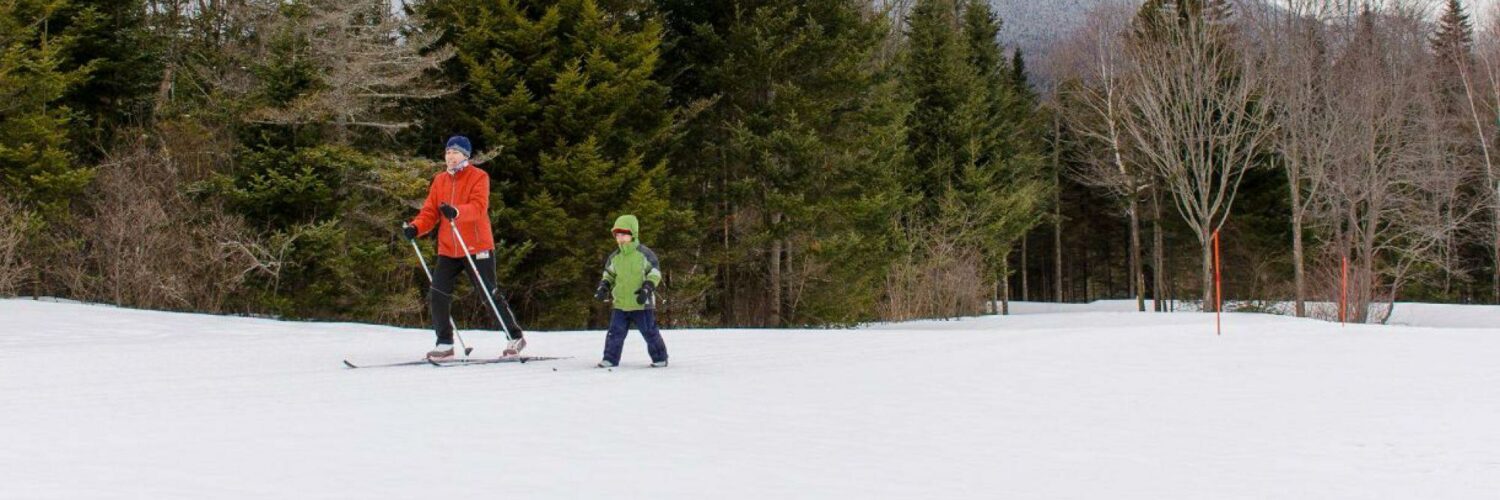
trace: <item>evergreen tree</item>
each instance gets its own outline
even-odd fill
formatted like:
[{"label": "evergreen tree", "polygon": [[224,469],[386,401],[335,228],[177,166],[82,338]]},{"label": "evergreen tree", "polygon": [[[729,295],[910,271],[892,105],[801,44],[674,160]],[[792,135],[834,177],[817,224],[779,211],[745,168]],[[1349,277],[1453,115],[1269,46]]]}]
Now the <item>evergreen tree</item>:
[{"label": "evergreen tree", "polygon": [[89,159],[97,159],[109,143],[114,131],[127,126],[144,124],[149,117],[149,101],[162,70],[162,55],[158,49],[161,36],[151,33],[146,27],[147,3],[139,1],[95,0],[70,0],[49,28],[55,31],[64,30],[74,34],[74,42],[68,55],[70,67],[90,67],[89,78],[72,89],[63,102],[79,114],[73,136],[82,144],[95,145],[91,148],[79,148],[78,153]]},{"label": "evergreen tree", "polygon": [[86,81],[89,67],[67,68],[68,54],[76,39],[69,30],[55,31],[48,29],[68,3],[57,0],[17,0],[0,3],[0,166],[0,185],[12,202],[33,205],[54,216],[63,215],[71,197],[90,181],[92,169],[79,164],[69,147],[69,130],[73,111],[61,103],[71,90]]},{"label": "evergreen tree", "polygon": [[[1029,84],[1029,79],[1022,50],[1018,46],[1013,53],[1010,68],[1010,76],[1011,84],[1022,94],[1032,94]],[[1034,96],[1028,95],[1027,97],[1034,99]]]},{"label": "evergreen tree", "polygon": [[715,214],[723,228],[706,243],[721,266],[716,301],[725,323],[769,325],[847,323],[876,318],[884,267],[889,261],[890,221],[902,202],[898,179],[904,164],[900,139],[902,107],[886,69],[874,63],[874,52],[885,34],[884,22],[852,2],[840,0],[735,2],[733,10],[716,11],[710,6],[675,3],[666,11],[671,18],[694,19],[675,40],[682,54],[710,63],[695,68],[694,92],[709,97],[689,123],[676,165],[699,185],[710,186],[698,205],[704,214]]},{"label": "evergreen tree", "polygon": [[[1428,41],[1435,56],[1432,72],[1444,122],[1447,132],[1459,138],[1475,137],[1469,105],[1469,92],[1465,87],[1465,79],[1469,79],[1471,88],[1475,84],[1472,23],[1461,2],[1457,0],[1448,0],[1438,22],[1436,30]],[[1478,152],[1473,141],[1460,139],[1456,144],[1449,145],[1452,155],[1471,160]]]},{"label": "evergreen tree", "polygon": [[1434,53],[1437,57],[1438,67],[1438,74],[1442,76],[1442,90],[1462,92],[1462,82],[1456,77],[1461,70],[1466,71],[1473,67],[1473,29],[1470,17],[1459,0],[1447,0],[1443,12],[1439,18],[1437,28],[1430,41]]},{"label": "evergreen tree", "polygon": [[1146,0],[1139,9],[1136,17],[1133,36],[1138,40],[1160,41],[1162,36],[1178,36],[1171,34],[1179,32],[1165,29],[1168,22],[1180,29],[1201,30],[1217,41],[1222,42],[1231,31],[1230,20],[1232,10],[1229,0]]},{"label": "evergreen tree", "polygon": [[417,119],[400,103],[441,93],[422,74],[446,58],[446,50],[431,50],[432,38],[414,30],[413,19],[393,16],[383,0],[252,1],[240,7],[207,13],[231,28],[216,42],[198,40],[184,48],[192,64],[187,87],[197,91],[177,100],[169,110],[197,116],[168,119],[199,120],[225,129],[231,145],[210,179],[187,188],[205,206],[222,205],[229,213],[246,218],[264,243],[248,283],[254,310],[294,317],[355,319],[388,318],[411,308],[391,305],[410,300],[410,287],[369,287],[368,283],[388,283],[400,279],[423,280],[407,247],[392,244],[392,225],[411,216],[406,204],[426,193],[423,188],[437,169],[434,154],[425,161],[404,161],[386,133],[412,125]]},{"label": "evergreen tree", "polygon": [[1045,192],[1039,179],[1041,167],[1038,136],[1029,131],[1035,109],[1025,88],[1024,77],[1017,78],[996,38],[1001,24],[986,3],[926,0],[918,2],[909,16],[909,47],[903,77],[914,108],[908,120],[908,144],[917,166],[917,191],[926,199],[926,220],[940,228],[940,232],[984,257],[983,282],[988,285],[1006,280],[1010,249],[1039,219]]},{"label": "evergreen tree", "polygon": [[[599,275],[599,262],[612,248],[608,227],[616,214],[633,213],[644,221],[643,242],[660,250],[687,216],[671,209],[667,170],[663,153],[673,115],[667,104],[667,88],[656,79],[662,33],[661,22],[648,12],[617,1],[622,11],[607,11],[593,0],[521,1],[434,0],[420,5],[418,11],[430,25],[445,29],[444,42],[457,48],[457,56],[443,68],[445,77],[462,90],[436,103],[428,129],[432,147],[423,152],[437,154],[442,135],[466,134],[474,138],[479,151],[497,155],[484,166],[491,174],[502,283],[509,284],[523,316],[537,326],[580,326],[589,315],[591,290]],[[671,252],[659,252],[670,267]]]},{"label": "evergreen tree", "polygon": [[938,202],[953,186],[962,166],[974,161],[973,139],[979,130],[986,99],[985,83],[972,64],[959,19],[959,3],[955,0],[919,0],[908,17],[908,46],[902,75],[906,93],[914,106],[907,120],[908,146],[916,168],[915,192],[924,198],[928,213],[935,213]]},{"label": "evergreen tree", "polygon": [[998,38],[1000,22],[987,3],[975,1],[965,5],[963,19],[970,65],[978,76],[983,98],[983,111],[978,118],[976,133],[979,149],[973,153],[964,173],[963,189],[968,200],[965,210],[979,214],[976,243],[987,257],[992,271],[1004,282],[1009,275],[1008,258],[1017,241],[1039,222],[1046,196],[1040,136],[1036,134],[1036,106],[1029,89],[1020,52],[1016,53],[1008,68]]}]

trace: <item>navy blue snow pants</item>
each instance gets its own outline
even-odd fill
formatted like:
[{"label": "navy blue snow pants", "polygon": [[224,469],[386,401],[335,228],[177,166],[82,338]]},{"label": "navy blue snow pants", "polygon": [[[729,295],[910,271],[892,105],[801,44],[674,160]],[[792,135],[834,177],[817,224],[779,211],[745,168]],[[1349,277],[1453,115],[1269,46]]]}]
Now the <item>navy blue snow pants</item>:
[{"label": "navy blue snow pants", "polygon": [[641,333],[647,344],[649,356],[653,362],[662,362],[668,360],[668,355],[664,341],[656,325],[654,310],[649,309],[637,311],[624,311],[614,308],[606,339],[603,359],[618,367],[620,360],[624,342],[628,332],[628,328],[633,324]]}]

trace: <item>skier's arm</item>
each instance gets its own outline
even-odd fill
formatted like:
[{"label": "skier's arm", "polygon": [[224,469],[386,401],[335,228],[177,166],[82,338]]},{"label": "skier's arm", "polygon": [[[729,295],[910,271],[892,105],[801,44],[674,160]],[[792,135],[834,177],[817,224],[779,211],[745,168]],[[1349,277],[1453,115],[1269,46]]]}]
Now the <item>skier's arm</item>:
[{"label": "skier's arm", "polygon": [[654,286],[659,286],[662,275],[659,264],[658,258],[654,252],[644,245],[640,245],[639,248],[646,259],[648,264],[648,268],[645,277],[645,281],[649,282]]},{"label": "skier's arm", "polygon": [[428,195],[421,209],[415,218],[412,220],[411,225],[417,228],[418,236],[426,234],[435,228],[438,218],[438,199],[430,188]]},{"label": "skier's arm", "polygon": [[613,256],[616,254],[612,252],[604,261],[604,271],[600,281],[596,288],[594,297],[601,302],[608,302],[611,298],[611,294],[614,284],[615,273],[613,271],[612,266]]},{"label": "skier's arm", "polygon": [[615,281],[616,274],[613,268],[613,258],[619,251],[614,251],[604,260],[603,267],[604,270],[600,281],[607,283],[612,287]]}]

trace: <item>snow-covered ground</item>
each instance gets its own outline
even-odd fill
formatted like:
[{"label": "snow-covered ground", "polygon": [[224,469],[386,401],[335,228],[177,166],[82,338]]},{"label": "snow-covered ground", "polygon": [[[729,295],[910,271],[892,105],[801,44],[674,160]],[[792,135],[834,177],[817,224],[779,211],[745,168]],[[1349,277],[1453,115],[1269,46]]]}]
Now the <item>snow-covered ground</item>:
[{"label": "snow-covered ground", "polygon": [[[0,300],[0,498],[933,498],[1495,498],[1500,489],[1500,327],[1456,329],[1335,324],[1270,315],[1227,314],[1224,336],[1213,335],[1213,315],[1123,313],[1115,303],[1061,307],[1015,303],[1016,316],[877,325],[857,330],[685,330],[664,332],[673,360],[668,369],[647,369],[643,342],[632,332],[622,369],[592,369],[602,345],[602,332],[533,332],[529,354],[573,356],[565,361],[462,367],[342,368],[341,358],[370,362],[406,360],[430,347],[430,332],[365,325],[291,322],[155,312],[26,300]],[[1496,308],[1444,308],[1431,317],[1471,316],[1468,326],[1500,323]],[[473,332],[466,336],[489,354],[500,344],[494,335]]]},{"label": "snow-covered ground", "polygon": [[[1396,302],[1387,323],[1391,325],[1449,328],[1500,328],[1500,306],[1490,305],[1463,305]],[[1102,300],[1088,303],[1011,302],[1010,314],[1044,314],[1090,312],[1133,312],[1138,310],[1134,300]],[[1338,304],[1325,302],[1306,302],[1309,316],[1323,318],[1338,318]],[[1293,315],[1294,302],[1277,302],[1269,304],[1257,304],[1279,314],[1288,316]],[[1174,306],[1180,311],[1197,311],[1197,303],[1181,301]],[[1385,314],[1390,304],[1374,304],[1372,313],[1378,317]],[[1244,307],[1244,303],[1231,303],[1226,305],[1226,310]],[[1147,300],[1145,306],[1148,310],[1152,309],[1152,302]]]}]

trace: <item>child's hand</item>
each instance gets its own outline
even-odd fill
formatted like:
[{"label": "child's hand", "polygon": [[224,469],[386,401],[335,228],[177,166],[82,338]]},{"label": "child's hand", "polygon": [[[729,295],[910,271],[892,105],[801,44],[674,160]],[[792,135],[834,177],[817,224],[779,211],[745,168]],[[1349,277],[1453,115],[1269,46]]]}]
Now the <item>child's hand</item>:
[{"label": "child's hand", "polygon": [[610,285],[607,280],[601,280],[598,285],[595,292],[594,297],[601,302],[607,302],[609,299],[611,294]]},{"label": "child's hand", "polygon": [[636,298],[639,304],[644,305],[648,303],[651,297],[654,292],[655,286],[651,281],[645,281],[641,288],[635,292]]}]

